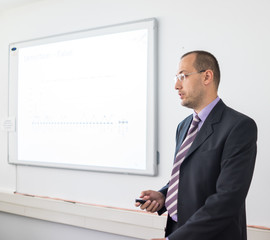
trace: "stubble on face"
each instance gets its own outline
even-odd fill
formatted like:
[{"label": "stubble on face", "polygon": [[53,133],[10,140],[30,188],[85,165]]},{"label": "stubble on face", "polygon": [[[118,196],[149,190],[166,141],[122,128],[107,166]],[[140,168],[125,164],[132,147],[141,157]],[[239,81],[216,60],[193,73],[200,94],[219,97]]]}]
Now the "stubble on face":
[{"label": "stubble on face", "polygon": [[202,102],[204,97],[203,92],[198,88],[194,89],[191,89],[191,91],[185,95],[184,96],[181,102],[181,105],[185,107],[190,108],[195,110],[198,109]]}]

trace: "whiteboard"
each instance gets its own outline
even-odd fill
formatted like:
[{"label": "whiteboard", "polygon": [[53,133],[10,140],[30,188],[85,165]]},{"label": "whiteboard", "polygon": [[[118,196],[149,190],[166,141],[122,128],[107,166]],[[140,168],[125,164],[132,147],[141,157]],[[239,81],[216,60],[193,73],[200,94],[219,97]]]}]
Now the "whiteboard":
[{"label": "whiteboard", "polygon": [[13,164],[76,169],[149,175],[155,175],[157,167],[157,113],[156,88],[157,84],[156,71],[156,41],[157,23],[155,19],[148,19],[139,21],[75,32],[9,44],[9,117],[14,118],[16,127],[9,135],[9,163]]}]

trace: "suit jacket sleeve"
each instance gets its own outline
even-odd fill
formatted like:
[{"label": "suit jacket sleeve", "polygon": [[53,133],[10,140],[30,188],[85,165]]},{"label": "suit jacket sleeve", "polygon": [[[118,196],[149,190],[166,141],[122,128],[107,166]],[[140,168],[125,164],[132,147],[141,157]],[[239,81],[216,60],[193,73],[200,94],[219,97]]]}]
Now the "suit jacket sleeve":
[{"label": "suit jacket sleeve", "polygon": [[223,148],[222,157],[220,160],[220,172],[216,184],[216,192],[213,194],[207,197],[204,205],[200,208],[179,228],[176,231],[169,235],[170,240],[184,239],[193,240],[215,239],[215,236],[219,234],[229,226],[229,225],[235,218],[239,212],[239,209],[243,208],[245,204],[245,200],[252,178],[256,155],[257,128],[255,122],[247,117],[239,120],[239,122],[233,126],[226,140]]}]

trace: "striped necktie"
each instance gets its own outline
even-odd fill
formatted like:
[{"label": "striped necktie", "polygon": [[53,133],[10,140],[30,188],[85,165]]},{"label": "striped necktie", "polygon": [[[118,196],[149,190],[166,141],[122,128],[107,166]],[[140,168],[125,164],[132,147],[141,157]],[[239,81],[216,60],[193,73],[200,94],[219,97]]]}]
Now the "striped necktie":
[{"label": "striped necktie", "polygon": [[[166,207],[170,216],[172,217],[176,215],[177,216],[177,207],[178,189],[179,178],[180,166],[189,150],[189,149],[193,142],[195,138],[198,131],[198,125],[200,121],[200,118],[196,115],[195,115],[192,122],[186,137],[181,146],[175,158],[174,165],[172,171],[171,177],[168,190],[166,199],[165,204]],[[175,220],[178,217],[174,217]]]}]

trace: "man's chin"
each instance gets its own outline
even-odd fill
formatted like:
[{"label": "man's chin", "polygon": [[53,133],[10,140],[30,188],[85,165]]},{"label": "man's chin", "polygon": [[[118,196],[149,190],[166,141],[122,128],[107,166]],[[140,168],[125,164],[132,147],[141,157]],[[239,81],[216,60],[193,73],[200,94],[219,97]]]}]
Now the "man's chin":
[{"label": "man's chin", "polygon": [[181,103],[181,105],[188,108],[192,108],[192,107],[191,103],[188,102],[184,100],[182,100]]},{"label": "man's chin", "polygon": [[188,104],[187,101],[183,100],[182,99],[181,104],[182,106],[187,107]]}]

